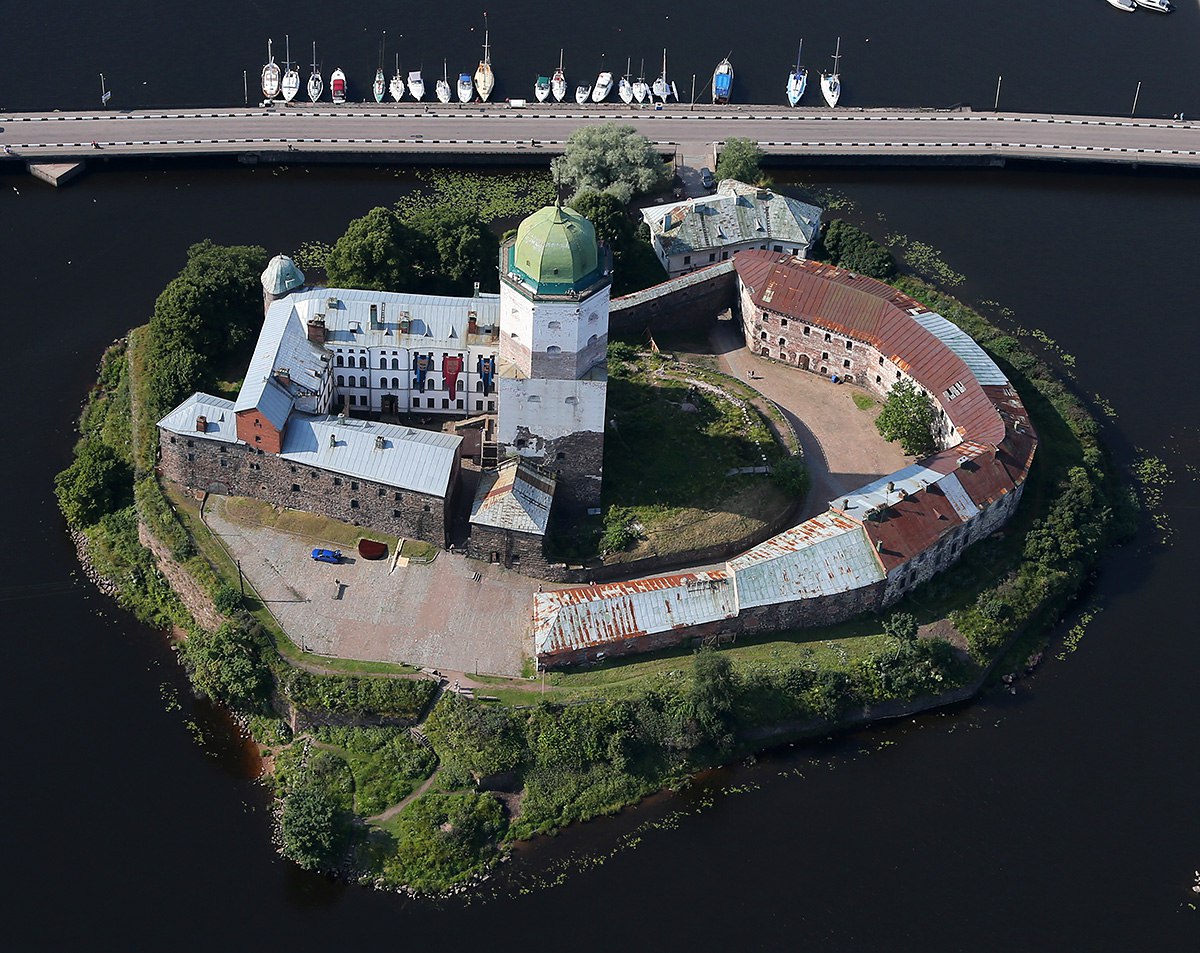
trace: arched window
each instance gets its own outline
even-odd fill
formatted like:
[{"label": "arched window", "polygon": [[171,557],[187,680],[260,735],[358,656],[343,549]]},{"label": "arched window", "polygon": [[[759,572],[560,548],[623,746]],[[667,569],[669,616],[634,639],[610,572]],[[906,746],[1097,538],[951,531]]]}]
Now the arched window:
[{"label": "arched window", "polygon": [[768,336],[766,331],[762,331],[761,333],[760,331],[760,339],[765,340],[766,341]]},{"label": "arched window", "polygon": [[459,379],[457,382],[456,390],[459,392],[463,392],[465,389],[465,384],[463,380]]},{"label": "arched window", "polygon": [[547,327],[551,330],[561,330],[562,325],[560,321],[549,321]]},{"label": "arched window", "polygon": [[483,392],[483,381],[477,381],[475,386],[475,390],[478,394]]},{"label": "arched window", "polygon": [[786,339],[782,337],[781,336],[778,340],[779,345],[782,347],[786,345]]},{"label": "arched window", "polygon": [[344,362],[343,357],[341,354],[337,354],[335,362],[337,367],[344,367]]},{"label": "arched window", "polygon": [[398,378],[392,378],[391,385],[394,390],[398,390],[400,386],[400,382]]},{"label": "arched window", "polygon": [[557,354],[561,353],[562,349],[561,347],[555,345],[551,345],[547,347],[547,354]]},{"label": "arched window", "polygon": [[345,379],[343,375],[338,375],[336,379],[337,384],[340,388],[345,386]]},{"label": "arched window", "polygon": [[590,346],[598,341],[598,336],[594,334],[589,337],[587,344]]},{"label": "arched window", "polygon": [[399,369],[399,362],[397,358],[392,358],[391,363],[391,369],[395,370]]},{"label": "arched window", "polygon": [[381,369],[387,369],[387,363],[386,358],[381,357],[379,367]]},{"label": "arched window", "polygon": [[360,376],[359,381],[359,386],[364,389],[368,387],[367,377],[363,376]]},{"label": "arched window", "polygon": [[359,367],[365,369],[367,366],[367,358],[364,356],[359,358]]}]

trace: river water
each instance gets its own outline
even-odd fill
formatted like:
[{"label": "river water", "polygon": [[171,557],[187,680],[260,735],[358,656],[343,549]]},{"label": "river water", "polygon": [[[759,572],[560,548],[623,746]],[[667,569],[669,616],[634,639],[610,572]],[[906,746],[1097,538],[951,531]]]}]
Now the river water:
[{"label": "river water", "polygon": [[[1193,392],[1200,178],[1033,169],[904,172],[823,170],[806,178],[851,196],[876,234],[898,231],[933,244],[968,281],[958,291],[969,301],[999,300],[1022,326],[1044,330],[1074,356],[1080,391],[1103,394],[1117,412],[1107,439],[1122,463],[1141,449],[1163,456],[1177,476],[1166,495],[1174,542],[1159,547],[1153,529],[1106,561],[1092,591],[1100,611],[1074,654],[1048,660],[1016,695],[790,750],[716,774],[694,789],[520,850],[490,901],[432,906],[332,884],[281,861],[270,846],[267,806],[218,715],[191,703],[163,636],[138,626],[81,580],[52,495],[52,475],[68,461],[75,417],[104,345],[144,319],[194,239],[263,243],[271,252],[338,235],[348,219],[395,197],[406,182],[386,169],[175,169],[97,173],[60,192],[18,175],[0,175],[0,265],[10,326],[2,505],[10,557],[0,592],[7,648],[2,680],[8,739],[4,792],[10,942],[18,949],[76,948],[118,939],[126,947],[327,949],[353,942],[588,949],[1051,950],[1194,950],[1200,925],[1189,883],[1200,862],[1196,741],[1200,656],[1192,605],[1200,443]],[[490,11],[501,82],[520,52],[531,76],[568,40],[568,66],[671,46],[673,61],[690,75],[733,48],[740,88],[765,100],[791,61],[791,34],[805,33],[812,57],[842,33],[847,94],[857,104],[989,100],[1001,70],[1009,108],[1118,111],[1140,77],[1146,112],[1196,109],[1200,15],[1189,1],[1173,16],[1121,15],[1098,0],[1051,6],[1018,1],[908,4],[859,1],[798,5],[798,25],[732,23],[718,4],[668,4],[578,31],[578,12],[517,3]],[[36,9],[8,10],[3,38],[6,108],[87,107],[94,74],[106,69],[121,103],[238,102],[241,68],[256,75],[268,24],[303,44],[312,33],[364,77],[373,69],[379,30],[402,31],[369,2],[355,12],[296,2],[281,25],[277,5],[114,4],[62,10],[51,35]],[[405,11],[405,32],[464,60],[476,40],[429,6]],[[581,867],[554,888],[536,886],[570,862]],[[588,861],[631,839],[602,865]]]}]

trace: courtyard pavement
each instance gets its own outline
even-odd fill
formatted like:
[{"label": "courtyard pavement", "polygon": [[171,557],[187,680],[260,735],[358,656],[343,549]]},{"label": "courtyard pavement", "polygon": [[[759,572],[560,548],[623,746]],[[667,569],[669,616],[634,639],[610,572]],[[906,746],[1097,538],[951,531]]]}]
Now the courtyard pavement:
[{"label": "courtyard pavement", "polygon": [[401,663],[444,670],[520,676],[524,657],[532,654],[531,627],[532,596],[539,590],[539,582],[457,554],[440,552],[431,564],[414,562],[392,568],[392,552],[386,560],[368,561],[348,552],[340,566],[313,561],[310,556],[312,547],[340,548],[327,541],[301,537],[258,524],[232,520],[225,510],[225,497],[211,496],[205,511],[207,524],[224,542],[292,640],[312,653],[353,659]]}]

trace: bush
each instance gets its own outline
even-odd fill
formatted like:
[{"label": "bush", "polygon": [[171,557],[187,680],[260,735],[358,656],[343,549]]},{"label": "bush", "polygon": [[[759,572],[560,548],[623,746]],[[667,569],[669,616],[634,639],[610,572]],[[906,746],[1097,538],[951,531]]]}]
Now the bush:
[{"label": "bush", "polygon": [[797,456],[788,456],[778,461],[772,469],[771,476],[772,481],[786,493],[797,498],[801,498],[807,493],[810,482],[808,471],[801,457]]},{"label": "bush", "polygon": [[339,823],[339,807],[330,793],[318,786],[303,786],[284,797],[280,822],[282,854],[305,869],[326,869],[336,865],[344,853],[347,838],[344,825]]},{"label": "bush", "polygon": [[242,607],[243,601],[240,591],[227,584],[220,584],[214,595],[214,604],[217,610],[225,615],[231,615]]},{"label": "bush", "polygon": [[842,219],[835,219],[829,222],[822,234],[820,245],[814,256],[851,271],[881,280],[891,279],[896,273],[896,263],[891,253],[862,230]]},{"label": "bush", "polygon": [[421,892],[440,893],[484,870],[499,856],[496,844],[507,828],[503,810],[495,799],[487,795],[467,792],[454,794],[427,794],[409,806],[397,818],[394,826],[395,852],[384,864],[385,879],[395,885],[404,885]]},{"label": "bush", "polygon": [[763,178],[760,164],[764,154],[756,141],[747,138],[729,137],[721,150],[716,169],[717,180],[734,179],[752,185],[759,183]]},{"label": "bush", "polygon": [[515,713],[503,708],[488,707],[455,695],[445,694],[431,713],[423,728],[442,759],[460,765],[478,778],[515,769],[523,761],[525,750],[523,731]]},{"label": "bush", "polygon": [[132,502],[132,470],[113,449],[97,440],[84,438],[76,449],[74,462],[55,477],[55,493],[60,507],[68,523],[73,527],[80,528],[95,524],[105,515],[123,508]]},{"label": "bush", "polygon": [[910,642],[916,639],[919,627],[916,618],[910,613],[897,610],[884,619],[882,623],[884,634],[905,642]]},{"label": "bush", "polygon": [[429,679],[338,676],[334,675],[318,675],[294,668],[288,671],[283,680],[283,690],[295,705],[306,711],[338,714],[379,716],[414,721],[418,719],[436,692],[436,684]]},{"label": "bush", "polygon": [[228,621],[212,633],[199,628],[183,642],[181,648],[182,657],[196,689],[203,695],[236,710],[262,713],[268,710],[267,700],[272,682],[266,659],[266,637],[260,625],[246,629]]}]

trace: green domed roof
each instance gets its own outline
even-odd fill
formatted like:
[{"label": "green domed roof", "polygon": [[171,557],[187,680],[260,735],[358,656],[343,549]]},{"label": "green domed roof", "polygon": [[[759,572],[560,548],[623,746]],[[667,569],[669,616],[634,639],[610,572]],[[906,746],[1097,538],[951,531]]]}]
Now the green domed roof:
[{"label": "green domed roof", "polygon": [[601,269],[601,258],[594,228],[590,222],[572,209],[556,205],[542,208],[528,217],[520,224],[511,252],[510,267],[531,284],[535,293],[560,294],[585,289],[596,280]]},{"label": "green domed roof", "polygon": [[271,259],[261,276],[261,280],[264,290],[270,295],[279,296],[300,287],[304,284],[305,278],[303,274],[290,257],[280,254]]}]

